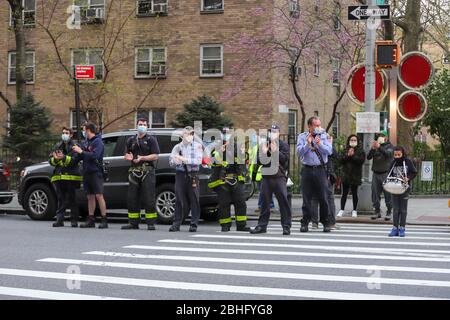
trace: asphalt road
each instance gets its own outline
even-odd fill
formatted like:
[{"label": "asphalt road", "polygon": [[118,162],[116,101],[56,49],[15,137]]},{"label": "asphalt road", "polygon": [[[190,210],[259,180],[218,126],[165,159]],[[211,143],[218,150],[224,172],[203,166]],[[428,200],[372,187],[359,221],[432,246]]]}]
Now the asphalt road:
[{"label": "asphalt road", "polygon": [[[315,230],[300,235],[297,222],[293,226],[291,236],[282,236],[279,222],[273,221],[267,234],[255,235],[239,232],[221,233],[216,223],[202,223],[195,234],[187,232],[188,226],[183,224],[181,232],[169,233],[167,225],[158,225],[156,231],[147,231],[142,224],[140,230],[122,231],[120,222],[111,223],[108,230],[90,229],[52,228],[49,222],[38,222],[21,215],[0,215],[0,299],[120,299],[201,300],[205,299],[222,300],[247,299],[251,300],[274,299],[399,299],[450,298],[450,227],[426,226],[408,227],[406,238],[388,238],[389,225],[341,224],[341,229],[328,234]],[[249,221],[252,227],[256,221]]]}]

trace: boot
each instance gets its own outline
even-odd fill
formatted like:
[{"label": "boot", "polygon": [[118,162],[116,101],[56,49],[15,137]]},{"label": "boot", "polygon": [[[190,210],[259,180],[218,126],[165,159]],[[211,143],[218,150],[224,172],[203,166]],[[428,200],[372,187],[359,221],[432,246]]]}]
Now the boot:
[{"label": "boot", "polygon": [[55,227],[64,227],[64,217],[62,216],[57,216],[57,219],[55,223],[54,222],[52,226]]},{"label": "boot", "polygon": [[128,230],[139,229],[139,219],[129,219],[129,223],[126,225],[121,227],[121,230]]},{"label": "boot", "polygon": [[79,218],[78,214],[72,214],[72,211],[71,214],[71,227],[75,228],[78,227],[78,222]]},{"label": "boot", "polygon": [[148,230],[152,230],[150,231],[155,230],[156,230],[155,225],[153,223],[149,223],[148,225],[147,223]]},{"label": "boot", "polygon": [[80,228],[95,228],[95,220],[94,216],[88,216],[86,223],[80,225]]},{"label": "boot", "polygon": [[375,211],[373,215],[371,217],[372,220],[375,220],[381,218],[381,214],[380,209],[375,209]]},{"label": "boot", "polygon": [[229,232],[231,228],[231,224],[227,223],[226,224],[222,224],[221,227],[221,232]]},{"label": "boot", "polygon": [[101,218],[101,222],[99,226],[97,227],[100,229],[107,229],[108,227],[107,218],[106,216]]},{"label": "boot", "polygon": [[237,231],[249,232],[251,229],[251,228],[245,225],[237,225],[236,230]]}]

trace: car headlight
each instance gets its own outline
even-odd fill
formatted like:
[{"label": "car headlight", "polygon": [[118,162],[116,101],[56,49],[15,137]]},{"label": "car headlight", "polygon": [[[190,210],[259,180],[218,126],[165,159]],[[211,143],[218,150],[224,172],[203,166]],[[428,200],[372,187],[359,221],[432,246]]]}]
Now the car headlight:
[{"label": "car headlight", "polygon": [[20,174],[20,177],[23,178],[28,174],[28,171],[25,169],[23,169]]}]

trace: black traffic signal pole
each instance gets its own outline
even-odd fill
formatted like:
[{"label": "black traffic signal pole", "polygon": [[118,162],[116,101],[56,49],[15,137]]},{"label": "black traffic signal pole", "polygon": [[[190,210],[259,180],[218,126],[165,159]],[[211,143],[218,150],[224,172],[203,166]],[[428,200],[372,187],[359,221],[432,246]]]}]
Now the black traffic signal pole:
[{"label": "black traffic signal pole", "polygon": [[76,119],[76,124],[77,132],[76,137],[79,142],[81,139],[80,117],[80,90],[79,81],[76,77],[76,68],[74,65],[74,71],[73,69],[74,75],[75,97],[75,101]]}]

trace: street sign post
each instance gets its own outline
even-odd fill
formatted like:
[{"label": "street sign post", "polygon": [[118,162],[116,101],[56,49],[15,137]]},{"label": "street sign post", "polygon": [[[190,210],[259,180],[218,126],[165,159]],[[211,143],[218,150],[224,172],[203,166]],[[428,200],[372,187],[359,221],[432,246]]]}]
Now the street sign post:
[{"label": "street sign post", "polygon": [[376,18],[382,20],[390,20],[390,5],[370,5],[368,6],[348,6],[348,20],[367,20],[370,18]]},{"label": "street sign post", "polygon": [[79,65],[75,65],[74,68],[74,77],[75,99],[76,122],[77,133],[76,136],[78,142],[81,138],[80,109],[80,91],[79,80],[91,80],[95,79],[95,66]]}]

